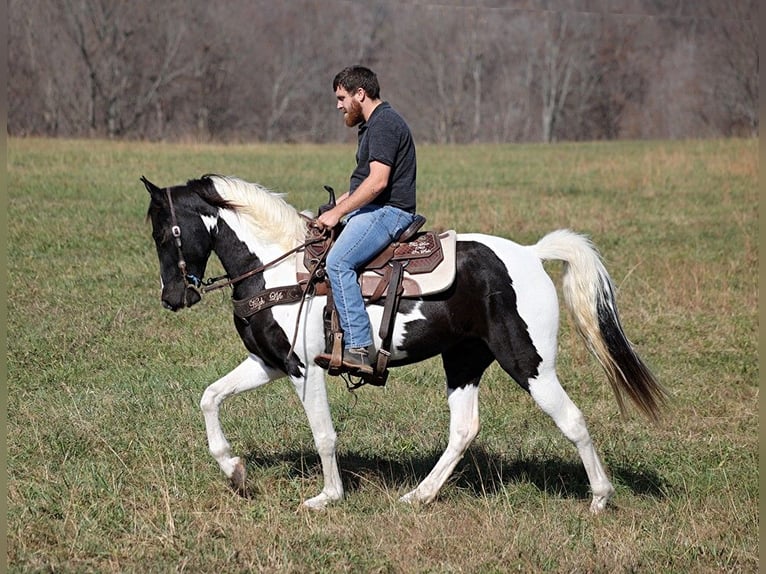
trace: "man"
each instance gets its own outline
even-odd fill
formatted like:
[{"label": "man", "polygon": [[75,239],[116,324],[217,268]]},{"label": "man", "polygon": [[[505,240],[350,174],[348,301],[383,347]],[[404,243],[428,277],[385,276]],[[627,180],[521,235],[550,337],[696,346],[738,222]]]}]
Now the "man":
[{"label": "man", "polygon": [[[370,321],[365,308],[356,271],[380,252],[400,235],[414,220],[416,204],[416,155],[414,142],[409,127],[400,115],[386,102],[381,100],[377,76],[367,67],[351,66],[338,73],[332,82],[338,110],[342,110],[347,127],[358,126],[357,165],[350,178],[350,190],[338,199],[335,207],[323,213],[317,220],[319,228],[333,228],[345,217],[345,226],[327,257],[326,266],[341,327],[344,333],[343,370],[356,374],[371,374],[376,356]],[[315,361],[326,366],[331,356],[322,353]]]}]

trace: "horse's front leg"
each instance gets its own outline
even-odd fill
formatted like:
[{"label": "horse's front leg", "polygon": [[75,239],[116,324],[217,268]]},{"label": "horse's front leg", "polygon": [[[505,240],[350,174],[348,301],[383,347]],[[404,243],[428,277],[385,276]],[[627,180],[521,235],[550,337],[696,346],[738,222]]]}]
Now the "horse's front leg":
[{"label": "horse's front leg", "polygon": [[314,509],[324,509],[328,504],[343,499],[344,492],[336,455],[336,434],[331,417],[325,382],[325,374],[323,370],[313,365],[308,365],[304,377],[292,379],[304,407],[314,439],[315,445],[321,460],[324,483],[323,490],[316,496],[303,501],[304,506]]},{"label": "horse's front leg", "polygon": [[284,376],[282,372],[269,368],[256,356],[250,355],[247,359],[226,375],[207,387],[202,396],[200,407],[204,415],[209,451],[218,463],[221,469],[231,482],[232,486],[240,493],[245,493],[246,470],[243,463],[239,457],[233,457],[231,453],[231,447],[224,434],[220,423],[219,412],[221,403],[230,396],[254,389],[266,383]]}]

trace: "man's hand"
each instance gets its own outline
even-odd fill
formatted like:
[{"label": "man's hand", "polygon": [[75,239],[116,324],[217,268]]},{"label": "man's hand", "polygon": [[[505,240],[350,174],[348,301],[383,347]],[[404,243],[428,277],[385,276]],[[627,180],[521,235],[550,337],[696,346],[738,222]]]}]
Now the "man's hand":
[{"label": "man's hand", "polygon": [[322,229],[327,228],[332,228],[336,226],[342,217],[342,216],[346,214],[342,212],[336,207],[329,210],[320,215],[316,220],[316,224]]},{"label": "man's hand", "polygon": [[345,194],[338,199],[335,207],[323,213],[315,220],[318,227],[322,229],[335,227],[342,218],[349,213],[369,203],[386,187],[391,170],[390,166],[377,161],[370,161],[370,173],[353,194],[349,192]]}]

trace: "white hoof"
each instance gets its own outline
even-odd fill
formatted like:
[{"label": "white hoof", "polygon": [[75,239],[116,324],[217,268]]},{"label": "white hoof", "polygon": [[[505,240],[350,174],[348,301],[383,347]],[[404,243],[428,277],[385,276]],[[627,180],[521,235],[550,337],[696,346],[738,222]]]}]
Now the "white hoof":
[{"label": "white hoof", "polygon": [[244,465],[239,457],[218,456],[214,456],[219,465],[220,468],[226,477],[231,479],[234,474],[244,467]]},{"label": "white hoof", "polygon": [[416,489],[400,497],[399,500],[400,502],[412,505],[416,505],[420,504],[424,502],[422,498],[418,493],[417,489]]},{"label": "white hoof", "polygon": [[312,498],[305,500],[301,506],[312,510],[323,510],[329,505],[340,499],[338,498],[334,498],[323,492],[318,495]]},{"label": "white hoof", "polygon": [[613,490],[606,494],[598,496],[594,495],[590,507],[590,512],[594,514],[598,514],[605,510],[609,501],[613,495],[614,491]]}]

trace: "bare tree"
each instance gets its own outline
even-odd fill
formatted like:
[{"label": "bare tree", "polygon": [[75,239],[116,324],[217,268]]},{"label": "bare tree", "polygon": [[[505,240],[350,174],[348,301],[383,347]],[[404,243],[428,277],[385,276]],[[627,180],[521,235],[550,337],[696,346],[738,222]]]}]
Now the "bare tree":
[{"label": "bare tree", "polygon": [[[543,141],[550,143],[556,139],[557,124],[572,92],[575,75],[579,73],[580,79],[585,79],[580,88],[587,91],[588,70],[594,55],[593,44],[587,38],[587,22],[582,18],[575,19],[570,14],[558,12],[547,14],[544,19],[545,29],[540,58],[540,85],[542,104],[542,129]],[[580,98],[587,96],[581,91]]]},{"label": "bare tree", "polygon": [[228,0],[222,3],[186,0],[116,2],[112,0],[9,0],[8,85],[8,133],[77,136],[283,141],[350,141],[355,136],[335,116],[330,81],[339,68],[357,62],[377,70],[385,96],[407,117],[418,140],[440,142],[506,141],[753,134],[758,132],[758,34],[754,0],[667,2],[660,0],[624,0],[596,10],[583,10],[564,0],[509,5],[495,0],[435,2],[312,0]]},{"label": "bare tree", "polygon": [[[150,4],[112,2],[108,0],[64,0],[61,16],[67,32],[79,53],[81,66],[85,69],[89,95],[88,124],[93,133],[105,131],[110,138],[130,132],[146,114],[155,111],[160,135],[163,130],[164,115],[158,97],[161,91],[169,87],[179,78],[192,75],[195,62],[181,52],[182,41],[188,32],[187,25],[170,17],[173,6],[167,3],[159,13],[165,16],[158,22],[152,18],[158,11]],[[147,57],[147,47],[153,57]]]},{"label": "bare tree", "polygon": [[49,0],[12,0],[9,4],[9,55],[8,60],[9,86],[9,131],[24,134],[79,135],[85,122],[81,113],[86,97],[83,93],[79,70],[73,63],[77,57],[67,37],[62,33],[58,15],[51,10]]},{"label": "bare tree", "polygon": [[[11,4],[13,19],[21,25],[19,35],[25,49],[16,52],[34,71],[26,92],[27,97],[42,93],[46,133],[59,133],[116,136],[144,134],[151,117],[151,128],[156,136],[162,137],[167,118],[179,111],[163,109],[163,101],[174,97],[176,91],[196,90],[194,85],[181,85],[198,74],[203,53],[194,37],[198,23],[193,7],[179,2],[164,2],[162,11],[147,0],[125,3],[106,0],[31,0]],[[13,65],[10,71],[14,85],[25,77],[24,68]],[[181,9],[186,18],[179,17]]]},{"label": "bare tree", "polygon": [[[714,114],[721,116],[722,129],[726,135],[757,135],[759,125],[759,28],[757,18],[758,4],[753,0],[747,0],[724,5],[714,2],[710,3],[709,12],[712,25],[711,35],[715,40],[710,47],[713,52],[710,59],[711,70],[705,70],[711,79],[709,94],[711,103],[704,112],[706,117]],[[718,114],[709,108],[716,108],[715,104],[720,104]]]},{"label": "bare tree", "polygon": [[646,76],[641,67],[643,59],[634,42],[636,27],[632,21],[621,18],[605,17],[602,13],[589,16],[581,22],[583,33],[576,44],[580,48],[572,61],[573,72],[570,82],[570,94],[567,102],[560,110],[556,137],[571,140],[613,139],[619,137],[624,113],[628,106],[641,104],[646,84]]},{"label": "bare tree", "polygon": [[415,124],[425,131],[427,138],[439,143],[451,143],[477,141],[481,137],[483,102],[491,86],[486,69],[492,64],[489,52],[489,42],[484,32],[486,25],[482,11],[475,8],[461,8],[448,11],[428,7],[412,9],[408,12],[401,28],[400,46],[402,50],[401,58],[411,64],[404,70],[406,81],[413,92],[407,97],[408,107],[416,111]]},{"label": "bare tree", "polygon": [[8,11],[9,52],[8,65],[9,82],[8,87],[8,115],[9,119],[8,130],[22,135],[48,129],[40,124],[40,119],[44,116],[43,105],[44,97],[31,98],[27,95],[39,91],[39,71],[41,67],[41,49],[37,37],[38,30],[34,25],[30,12],[23,9],[24,5],[29,6],[34,0],[28,3],[23,0],[9,0]]}]

